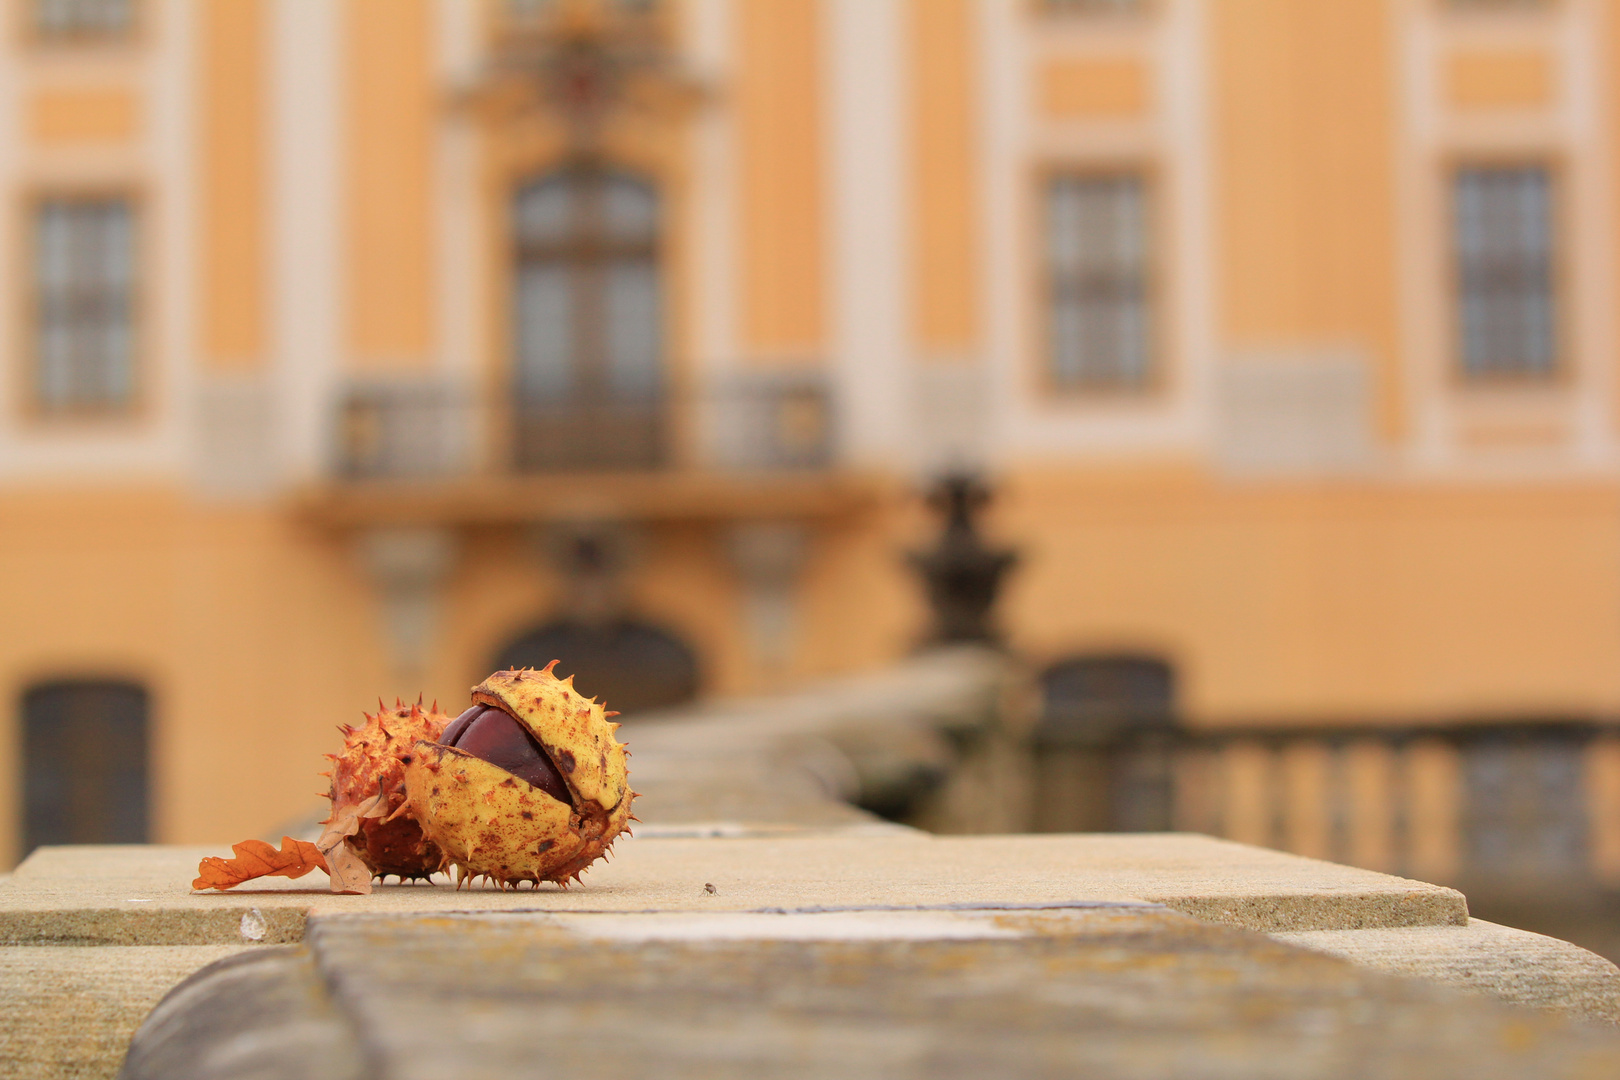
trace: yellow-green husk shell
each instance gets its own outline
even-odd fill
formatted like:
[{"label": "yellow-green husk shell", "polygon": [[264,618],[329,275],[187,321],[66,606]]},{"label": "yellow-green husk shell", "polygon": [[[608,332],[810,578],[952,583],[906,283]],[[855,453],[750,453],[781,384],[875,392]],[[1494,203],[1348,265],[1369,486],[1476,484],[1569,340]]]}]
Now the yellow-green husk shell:
[{"label": "yellow-green husk shell", "polygon": [[619,725],[611,722],[602,704],[579,695],[568,680],[556,679],[548,668],[498,671],[472,690],[472,702],[500,709],[526,727],[548,754],[572,796],[571,806],[499,767],[431,739],[418,741],[403,761],[407,813],[420,823],[425,837],[443,853],[444,865],[457,867],[461,879],[484,876],[503,886],[544,881],[567,884],[606,853],[629,822],[634,794],[628,786],[627,752],[613,734]]}]

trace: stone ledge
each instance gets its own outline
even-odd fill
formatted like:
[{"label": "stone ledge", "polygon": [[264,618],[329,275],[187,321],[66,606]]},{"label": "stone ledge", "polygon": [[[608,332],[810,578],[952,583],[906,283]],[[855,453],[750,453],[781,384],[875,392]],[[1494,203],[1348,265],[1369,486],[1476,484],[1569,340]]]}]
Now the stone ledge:
[{"label": "stone ledge", "polygon": [[1120,835],[941,837],[908,830],[856,827],[852,830],[784,832],[773,837],[631,839],[574,888],[507,891],[436,884],[380,886],[368,897],[332,896],[318,872],[300,880],[266,879],[228,893],[194,893],[188,888],[198,860],[212,849],[116,847],[47,848],[35,853],[0,890],[0,944],[194,945],[292,942],[301,939],[304,919],[317,914],[524,910],[575,911],[739,911],[780,908],[1025,904],[1059,905],[1079,901],[1150,901],[1204,919],[1268,932],[1466,924],[1466,901],[1456,890],[1196,835]]},{"label": "stone ledge", "polygon": [[451,884],[381,886],[369,897],[333,896],[318,873],[297,881],[273,879],[225,894],[189,890],[198,859],[214,849],[121,847],[41,849],[0,886],[0,931],[18,1000],[51,1002],[58,986],[82,985],[81,970],[101,971],[95,1037],[74,1053],[36,1012],[0,1019],[0,1038],[16,1058],[40,1065],[59,1052],[58,1069],[31,1076],[110,1076],[118,1045],[163,987],[216,955],[333,934],[390,949],[377,933],[425,943],[438,929],[486,924],[524,933],[644,944],[823,940],[899,944],[993,937],[1012,926],[1026,940],[1072,933],[1075,926],[1170,928],[1226,923],[1232,933],[1260,930],[1279,936],[1264,956],[1274,959],[1300,946],[1338,953],[1360,965],[1490,992],[1505,1000],[1602,1020],[1620,1016],[1620,978],[1608,962],[1560,941],[1468,922],[1465,899],[1451,889],[1195,835],[937,836],[889,825],[863,824],[830,829],[722,824],[651,827],[570,890],[455,889]]},{"label": "stone ledge", "polygon": [[1350,931],[1326,930],[1275,933],[1277,940],[1347,959],[1361,966],[1397,975],[1425,978],[1520,1005],[1551,1010],[1611,1024],[1620,1024],[1620,970],[1604,958],[1561,940],[1472,918],[1466,926],[1385,928]]},{"label": "stone ledge", "polygon": [[215,961],[244,950],[242,946],[159,946],[120,948],[57,946],[0,948],[0,1000],[6,1003],[0,1023],[0,1075],[16,1080],[53,1080],[60,1077],[111,1077],[117,1072],[133,1033],[150,1011],[177,983]]},{"label": "stone ledge", "polygon": [[1128,904],[1057,910],[828,912],[769,915],[754,913],[463,913],[319,916],[301,949],[257,949],[197,977],[156,1009],[133,1043],[124,1080],[486,1080],[527,1076],[692,1078],[790,1076],[813,1080],[1083,1076],[1105,1078],[1227,1077],[1328,1080],[1599,1076],[1620,1073],[1620,1032],[1472,998],[1424,981],[1393,978],[1234,927],[1210,925],[1154,905]]}]

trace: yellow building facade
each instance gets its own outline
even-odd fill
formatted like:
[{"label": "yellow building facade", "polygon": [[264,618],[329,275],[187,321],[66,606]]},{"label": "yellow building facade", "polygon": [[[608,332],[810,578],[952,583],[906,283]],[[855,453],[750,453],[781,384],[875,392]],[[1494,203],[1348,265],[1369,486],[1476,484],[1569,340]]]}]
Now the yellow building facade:
[{"label": "yellow building facade", "polygon": [[[497,661],[612,625],[615,656],[662,656],[666,695],[744,693],[887,663],[917,645],[928,615],[901,555],[933,534],[915,491],[943,469],[973,468],[998,486],[986,531],[1022,553],[999,612],[1009,643],[1040,667],[1079,657],[1152,657],[1174,675],[1175,713],[1191,727],[1423,724],[1620,714],[1620,370],[1615,243],[1620,225],[1620,2],[1566,0],[6,0],[0,35],[0,539],[1,863],[58,834],[35,821],[69,797],[28,783],[143,784],[149,817],[129,839],[208,843],[266,832],[309,812],[318,755],[380,693],[455,702]],[[50,762],[49,730],[103,708],[141,716],[124,761]]]}]

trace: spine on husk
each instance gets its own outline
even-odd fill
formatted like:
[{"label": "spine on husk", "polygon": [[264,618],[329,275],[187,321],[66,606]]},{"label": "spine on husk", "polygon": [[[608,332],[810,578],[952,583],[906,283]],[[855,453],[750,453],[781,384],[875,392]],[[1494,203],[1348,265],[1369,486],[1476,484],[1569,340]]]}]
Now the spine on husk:
[{"label": "spine on husk", "polygon": [[512,717],[543,753],[562,785],[536,785],[461,747],[422,737],[402,759],[405,793],[391,820],[419,822],[426,842],[441,853],[442,865],[455,868],[461,881],[484,877],[504,887],[547,881],[563,884],[577,880],[587,867],[608,853],[620,833],[627,833],[635,794],[628,786],[627,751],[614,735],[619,726],[599,702],[581,696],[568,680],[558,680],[552,672],[555,661],[545,668],[498,671],[472,690],[474,704]]},{"label": "spine on husk", "polygon": [[399,702],[390,710],[379,701],[378,713],[366,715],[362,726],[341,725],[345,740],[341,753],[327,756],[332,763],[329,797],[332,813],[323,824],[358,825],[342,842],[376,878],[396,875],[402,879],[426,878],[444,865],[444,853],[426,837],[420,822],[407,815],[393,816],[406,803],[403,760],[418,741],[438,739],[450,718],[439,712],[437,702],[424,710],[420,701],[407,705]]}]

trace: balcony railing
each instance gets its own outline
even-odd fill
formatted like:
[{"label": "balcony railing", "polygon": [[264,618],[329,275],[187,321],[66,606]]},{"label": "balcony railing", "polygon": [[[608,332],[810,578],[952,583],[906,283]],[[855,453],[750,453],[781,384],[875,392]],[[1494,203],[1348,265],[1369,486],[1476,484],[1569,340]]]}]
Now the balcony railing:
[{"label": "balcony railing", "polygon": [[1511,724],[1476,723],[1430,728],[1264,729],[1197,733],[1164,725],[1120,729],[1098,736],[1049,726],[1039,731],[1035,745],[1037,829],[1052,831],[1194,831],[1429,879],[1481,882],[1620,880],[1620,807],[1604,803],[1620,774],[1620,729],[1591,721]]},{"label": "balcony railing", "polygon": [[334,441],[334,474],[345,479],[440,479],[476,473],[523,473],[660,470],[682,468],[746,471],[825,469],[833,463],[836,435],[832,395],[820,373],[754,373],[718,382],[702,392],[652,400],[536,401],[513,397],[484,400],[451,384],[427,380],[374,381],[352,384],[339,400]]}]

